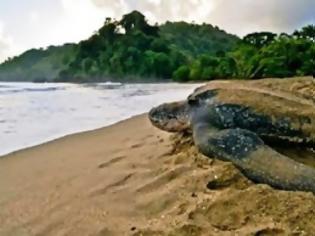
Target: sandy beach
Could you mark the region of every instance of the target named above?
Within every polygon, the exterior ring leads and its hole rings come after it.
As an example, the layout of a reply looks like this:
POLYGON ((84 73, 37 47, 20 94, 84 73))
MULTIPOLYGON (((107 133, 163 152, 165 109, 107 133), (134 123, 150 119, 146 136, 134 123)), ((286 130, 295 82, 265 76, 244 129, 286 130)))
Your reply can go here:
POLYGON ((0 236, 54 236, 77 235, 88 236, 153 235, 199 235, 261 235, 315 235, 315 198, 312 193, 279 191, 265 185, 252 184, 231 164, 207 158, 198 153, 188 137, 174 137, 151 126, 145 115, 140 115, 108 127, 92 131, 72 135, 38 146, 17 152, 0 158, 0 236))

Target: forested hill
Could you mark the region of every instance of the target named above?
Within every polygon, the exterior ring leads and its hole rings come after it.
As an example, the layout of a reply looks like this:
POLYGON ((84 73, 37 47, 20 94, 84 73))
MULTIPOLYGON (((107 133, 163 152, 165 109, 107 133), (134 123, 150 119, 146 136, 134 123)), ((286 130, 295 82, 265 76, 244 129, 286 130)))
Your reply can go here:
POLYGON ((144 16, 138 10, 125 15, 118 21, 107 17, 104 24, 95 34, 77 44, 68 44, 58 47, 52 46, 45 49, 32 49, 17 57, 12 58, 0 65, 0 80, 13 81, 45 81, 68 82, 91 82, 108 80, 129 81, 137 81, 166 80, 173 79, 179 81, 193 81, 236 78, 241 79, 255 79, 267 77, 285 77, 311 75, 315 75, 315 25, 310 25, 296 31, 292 34, 282 34, 278 35, 271 32, 257 32, 247 35, 241 39, 209 24, 198 24, 182 22, 167 22, 161 25, 149 25, 144 16))
POLYGON ((227 33, 209 24, 200 25, 181 22, 167 22, 161 25, 149 25, 144 16, 139 12, 135 11, 122 17, 120 21, 107 18, 102 28, 88 39, 82 41, 78 44, 68 44, 57 47, 52 46, 45 49, 32 49, 16 57, 9 59, 0 66, 0 80, 21 81, 71 81, 75 82, 100 81, 108 79, 127 80, 171 79, 173 73, 182 65, 187 64, 201 54, 213 55, 231 50, 239 39, 235 36, 227 33))
POLYGON ((195 58, 196 57, 203 54, 215 55, 218 53, 229 51, 234 47, 239 40, 239 38, 233 35, 227 33, 216 26, 213 26, 209 24, 195 25, 197 24, 191 24, 184 22, 167 22, 160 26, 160 30, 159 32, 162 38, 169 42, 172 48, 179 51, 183 53, 187 56, 195 58))
POLYGON ((51 46, 46 49, 32 49, 25 52, 19 56, 9 59, 0 65, 0 81, 36 81, 40 82, 47 81, 52 81, 58 77, 61 70, 68 68, 69 64, 77 53, 79 47, 75 44, 66 44, 62 46, 51 46))

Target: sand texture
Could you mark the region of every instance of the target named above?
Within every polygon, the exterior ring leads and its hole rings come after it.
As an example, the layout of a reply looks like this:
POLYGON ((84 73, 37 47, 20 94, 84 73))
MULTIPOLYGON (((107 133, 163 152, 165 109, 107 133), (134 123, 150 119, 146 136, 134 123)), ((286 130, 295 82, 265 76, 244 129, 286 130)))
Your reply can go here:
POLYGON ((252 236, 273 235, 315 235, 315 198, 312 193, 279 191, 265 185, 258 185, 250 182, 231 164, 207 158, 198 153, 188 137, 173 137, 151 126, 145 115, 141 115, 106 128, 69 136, 32 148, 20 151, 0 159, 0 236, 63 236, 67 235, 98 236, 142 235, 151 236, 166 235, 170 236, 229 235, 252 236))

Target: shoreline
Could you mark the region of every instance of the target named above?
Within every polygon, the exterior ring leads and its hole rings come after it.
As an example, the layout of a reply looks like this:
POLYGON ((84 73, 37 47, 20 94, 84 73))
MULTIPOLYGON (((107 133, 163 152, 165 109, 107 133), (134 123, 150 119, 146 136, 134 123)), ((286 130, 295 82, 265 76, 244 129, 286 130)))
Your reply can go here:
POLYGON ((0 154, 0 160, 3 158, 8 158, 8 156, 14 156, 14 155, 19 153, 20 152, 26 151, 30 149, 37 148, 50 143, 55 142, 61 139, 67 138, 71 138, 71 136, 79 135, 96 131, 99 131, 116 125, 120 123, 122 123, 131 119, 136 119, 137 117, 144 116, 149 113, 145 112, 147 113, 143 113, 131 116, 129 118, 123 119, 121 120, 105 126, 102 126, 98 128, 94 128, 92 129, 75 132, 73 133, 65 134, 61 136, 44 141, 37 144, 32 145, 24 147, 18 149, 4 154, 0 154))
POLYGON ((104 127, 142 113, 148 112, 152 107, 164 102, 180 100, 186 97, 197 85, 178 85, 174 84, 170 85, 165 84, 155 85, 128 85, 117 88, 112 88, 105 85, 96 86, 56 85, 19 85, 14 83, 11 88, 3 88, 4 93, 0 97, 1 111, 5 116, 0 122, 0 130, 2 133, 2 148, 0 148, 0 157, 16 151, 38 145, 67 135, 96 129, 104 127), (14 100, 11 106, 5 102, 7 100, 14 100))
POLYGON ((78 235, 101 236, 141 235, 146 236, 194 235, 201 236, 242 235, 246 236, 259 235, 312 235, 315 230, 314 221, 315 197, 312 193, 283 191, 276 190, 266 185, 255 184, 246 179, 232 164, 208 158, 200 154, 192 144, 191 139, 184 137, 176 137, 152 127, 145 113, 103 128, 74 134, 33 147, 15 152, 0 160, 0 236, 66 236, 78 235))

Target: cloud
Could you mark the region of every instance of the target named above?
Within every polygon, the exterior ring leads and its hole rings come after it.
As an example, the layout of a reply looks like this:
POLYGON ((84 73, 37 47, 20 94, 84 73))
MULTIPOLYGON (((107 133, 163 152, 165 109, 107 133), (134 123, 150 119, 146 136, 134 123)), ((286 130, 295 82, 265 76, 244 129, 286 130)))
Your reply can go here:
POLYGON ((38 23, 40 19, 40 16, 38 12, 36 11, 32 11, 29 15, 30 24, 31 23, 38 23))
MULTIPOLYGON (((103 25, 106 16, 114 16, 116 13, 111 8, 105 9, 98 7, 89 0, 47 0, 47 2, 43 4, 28 4, 22 14, 15 13, 17 15, 11 14, 6 16, 4 23, 6 24, 4 30, 4 24, 0 22, 0 63, 9 56, 16 55, 31 48, 36 48, 45 47, 51 45, 61 45, 68 42, 77 42, 87 38, 93 34, 93 32, 103 25)), ((10 5, 12 10, 16 6, 10 5)))
POLYGON ((48 34, 51 40, 55 44, 61 44, 67 42, 77 42, 81 40, 85 39, 92 35, 92 33, 100 28, 103 24, 107 16, 113 17, 117 14, 115 8, 115 1, 111 1, 114 3, 108 8, 103 8, 99 6, 95 3, 90 0, 60 0, 62 11, 56 18, 54 25, 51 25, 50 31, 48 34))
MULTIPOLYGON (((59 0, 58 9, 54 9, 54 13, 47 16, 47 12, 31 10, 27 15, 30 24, 27 27, 27 31, 31 32, 31 35, 26 35, 26 39, 23 43, 24 49, 35 47, 35 48, 44 47, 51 45, 61 45, 70 42, 77 42, 87 38, 92 35, 94 31, 101 27, 104 22, 107 15, 114 14, 111 10, 105 10, 98 7, 89 0, 59 0)), ((26 31, 26 25, 23 30, 26 31)))
POLYGON ((211 12, 213 4, 207 0, 187 0, 183 1, 173 0, 147 0, 143 1, 131 0, 122 0, 118 1, 112 0, 90 0, 94 5, 100 8, 105 9, 109 8, 114 9, 117 14, 115 15, 121 15, 129 12, 133 10, 138 10, 144 13, 148 17, 150 21, 157 22, 164 22, 168 20, 173 21, 185 20, 186 21, 203 21, 211 12))
POLYGON ((290 32, 308 23, 315 23, 314 13, 315 5, 315 0, 298 0, 300 1, 292 0, 266 0, 262 1, 244 0, 233 1, 223 0, 216 0, 215 7, 213 13, 209 16, 209 20, 214 23, 224 27, 228 31, 243 35, 253 31, 262 31, 267 30, 277 32, 290 32))
POLYGON ((0 62, 4 61, 8 57, 14 55, 16 52, 12 38, 4 34, 4 25, 0 20, 0 62))
POLYGON ((296 28, 308 23, 315 23, 315 0, 266 0, 262 1, 258 0, 187 0, 183 1, 173 0, 145 0, 141 1, 135 0, 89 0, 97 7, 103 9, 112 9, 118 15, 136 9, 146 14, 151 21, 163 22, 167 20, 177 21, 182 20, 190 22, 193 21, 200 23, 205 22, 217 25, 227 31, 241 35, 255 31, 262 31, 266 30, 278 32, 288 32, 292 31, 296 28))

